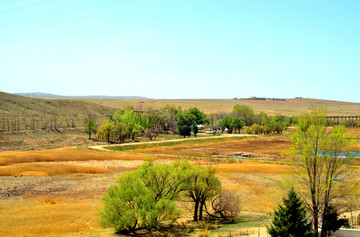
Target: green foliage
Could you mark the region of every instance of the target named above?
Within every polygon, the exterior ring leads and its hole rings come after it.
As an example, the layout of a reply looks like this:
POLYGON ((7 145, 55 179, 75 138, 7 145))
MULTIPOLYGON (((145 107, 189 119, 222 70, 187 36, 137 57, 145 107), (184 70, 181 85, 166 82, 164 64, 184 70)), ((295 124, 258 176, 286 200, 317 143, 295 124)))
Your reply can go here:
POLYGON ((326 221, 327 216, 325 215, 326 207, 330 206, 333 201, 344 195, 351 195, 354 186, 348 182, 349 178, 348 165, 350 161, 350 157, 346 158, 339 158, 339 154, 350 150, 351 143, 347 138, 344 127, 339 126, 335 126, 329 134, 327 131, 325 113, 324 109, 318 108, 313 108, 308 115, 304 116, 298 127, 296 132, 292 139, 294 146, 292 150, 296 164, 299 168, 302 174, 298 177, 299 183, 303 185, 304 189, 303 195, 306 199, 308 204, 308 209, 312 216, 313 226, 314 230, 318 230, 320 215, 326 216, 323 219, 323 226, 326 221), (336 181, 341 179, 341 182, 336 181))
POLYGON ((232 113, 236 115, 238 117, 242 118, 242 120, 247 124, 245 125, 251 126, 255 120, 254 109, 248 106, 244 105, 235 105, 232 113))
POLYGON ((257 124, 253 124, 251 127, 253 133, 256 134, 261 134, 262 132, 262 127, 261 126, 257 124))
POLYGON ((221 183, 219 179, 215 175, 215 169, 210 167, 206 168, 206 169, 194 166, 190 166, 192 167, 182 168, 185 172, 185 180, 187 185, 185 189, 186 190, 185 195, 189 198, 194 202, 194 216, 193 214, 194 221, 202 220, 204 206, 206 201, 220 192, 221 188, 221 183))
POLYGON ((196 137, 196 136, 198 132, 198 126, 197 125, 193 125, 193 133, 195 137, 196 137))
POLYGON ((165 126, 164 123, 165 123, 164 119, 166 119, 166 116, 163 115, 161 111, 150 110, 149 112, 142 115, 141 123, 144 129, 144 135, 150 139, 151 140, 156 139, 156 138, 161 131, 161 128, 165 126))
POLYGON ((179 177, 179 172, 176 172, 175 167, 167 165, 159 166, 153 166, 151 162, 146 162, 143 166, 134 173, 129 173, 120 177, 117 185, 110 187, 104 198, 104 210, 100 214, 102 218, 101 224, 105 227, 114 227, 117 232, 134 232, 139 229, 146 229, 157 228, 161 226, 165 223, 173 223, 180 215, 180 210, 176 209, 175 203, 173 201, 181 190, 183 186, 182 181, 179 177))
POLYGON ((106 120, 100 125, 100 126, 97 132, 97 136, 100 138, 105 138, 108 143, 110 141, 110 137, 114 135, 115 129, 115 125, 114 121, 106 120))
POLYGON ((204 112, 203 112, 199 109, 195 107, 188 109, 187 112, 189 115, 193 117, 193 122, 197 125, 209 123, 204 112))
POLYGON ((91 139, 91 134, 96 132, 96 120, 92 118, 88 118, 87 123, 86 121, 85 132, 89 135, 89 139, 91 139))
POLYGON ((326 232, 329 230, 333 231, 333 232, 337 230, 342 226, 346 224, 349 224, 349 220, 347 219, 343 219, 339 218, 339 215, 334 207, 335 206, 329 205, 331 206, 325 207, 325 211, 323 215, 323 218, 324 220, 322 224, 322 231, 326 232))
POLYGON ((245 126, 245 122, 241 120, 237 117, 234 117, 234 119, 233 117, 230 125, 231 129, 235 130, 235 133, 237 129, 240 134, 240 130, 245 126))
POLYGON ((193 124, 193 116, 187 113, 180 113, 179 115, 178 113, 176 124, 178 133, 185 138, 185 136, 190 136, 191 134, 191 127, 193 124))
POLYGON ((188 161, 177 161, 170 165, 154 166, 152 161, 147 161, 136 172, 126 174, 120 177, 118 184, 109 188, 107 193, 104 197, 104 209, 100 214, 102 218, 101 226, 108 227, 113 227, 119 232, 134 232, 140 229, 146 229, 159 228, 167 223, 173 223, 180 215, 180 210, 176 209, 174 201, 178 199, 182 192, 185 196, 194 197, 194 201, 196 208, 196 216, 202 217, 203 206, 207 198, 214 196, 220 189, 220 181, 214 176, 215 170, 211 168, 204 169, 199 167, 192 166, 188 161))
POLYGON ((222 119, 219 121, 219 125, 221 128, 221 129, 223 133, 226 128, 228 129, 228 133, 232 133, 232 125, 231 127, 232 117, 228 115, 226 116, 222 119))
POLYGON ((287 197, 283 197, 283 205, 279 204, 278 209, 274 211, 273 215, 273 219, 271 224, 268 228, 268 232, 271 236, 276 237, 286 237, 290 236, 297 237, 312 236, 311 227, 306 217, 306 210, 300 198, 292 188, 288 193, 287 197))
POLYGON ((247 126, 244 127, 244 132, 247 134, 253 134, 253 131, 251 127, 247 126))

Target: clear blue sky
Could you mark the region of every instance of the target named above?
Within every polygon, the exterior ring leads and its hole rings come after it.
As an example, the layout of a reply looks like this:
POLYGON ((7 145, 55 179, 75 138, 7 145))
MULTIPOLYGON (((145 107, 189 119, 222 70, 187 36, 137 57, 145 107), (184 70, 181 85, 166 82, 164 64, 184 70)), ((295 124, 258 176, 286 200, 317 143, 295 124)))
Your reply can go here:
POLYGON ((124 96, 135 95, 156 98, 226 98, 255 96, 264 97, 292 98, 297 96, 360 102, 360 0, 294 1, 243 0, 225 1, 182 1, 88 0, 65 0, 61 1, 43 0, 1 0, 0 5, 0 91, 12 93, 19 92, 42 92, 65 95, 113 95, 124 96))

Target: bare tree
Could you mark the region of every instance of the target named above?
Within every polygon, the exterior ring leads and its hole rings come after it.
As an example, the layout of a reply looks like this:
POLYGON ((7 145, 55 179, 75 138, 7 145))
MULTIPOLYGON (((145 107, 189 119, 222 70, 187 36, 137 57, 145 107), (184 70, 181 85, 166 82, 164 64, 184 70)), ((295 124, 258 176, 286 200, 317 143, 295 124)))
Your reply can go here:
POLYGON ((227 190, 222 190, 218 195, 212 198, 211 197, 210 203, 213 213, 210 213, 210 211, 206 205, 206 212, 212 217, 217 218, 221 218, 226 220, 234 218, 238 216, 240 212, 240 196, 234 192, 227 190))

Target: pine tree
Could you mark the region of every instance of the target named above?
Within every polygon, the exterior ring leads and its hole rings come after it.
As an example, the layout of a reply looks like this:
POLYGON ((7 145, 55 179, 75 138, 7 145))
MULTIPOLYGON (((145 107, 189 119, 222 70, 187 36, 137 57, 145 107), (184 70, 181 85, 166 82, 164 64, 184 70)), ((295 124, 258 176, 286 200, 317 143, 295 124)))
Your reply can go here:
POLYGON ((290 236, 295 237, 300 236, 298 237, 312 236, 311 228, 311 224, 309 224, 306 215, 306 210, 300 198, 292 188, 289 192, 287 196, 283 198, 283 205, 279 205, 278 209, 274 211, 272 223, 268 229, 268 233, 273 237, 288 237, 290 236))

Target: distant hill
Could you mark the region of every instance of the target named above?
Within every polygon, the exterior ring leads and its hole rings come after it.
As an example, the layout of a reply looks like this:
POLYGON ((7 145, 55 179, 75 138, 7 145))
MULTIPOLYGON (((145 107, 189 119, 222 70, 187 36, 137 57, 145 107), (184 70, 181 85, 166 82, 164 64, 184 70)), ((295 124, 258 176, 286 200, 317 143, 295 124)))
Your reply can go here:
POLYGON ((93 100, 91 99, 97 100, 95 99, 102 100, 148 100, 152 98, 148 98, 139 96, 107 96, 99 95, 79 96, 66 96, 51 94, 39 92, 32 92, 30 93, 15 93, 15 95, 20 95, 32 98, 51 99, 60 99, 58 98, 65 99, 80 99, 93 100))
POLYGON ((192 107, 197 107, 207 114, 216 113, 230 113, 235 105, 240 104, 250 106, 255 109, 255 113, 259 113, 262 111, 272 115, 279 114, 290 116, 297 116, 306 111, 312 106, 321 106, 327 109, 329 115, 360 115, 360 103, 354 103, 337 101, 303 98, 298 98, 294 99, 266 99, 262 100, 246 99, 175 99, 171 100, 167 99, 157 100, 87 100, 108 107, 119 108, 123 108, 126 106, 130 105, 140 109, 155 108, 157 109, 169 104, 175 105, 176 107, 181 106, 183 110, 192 107))
POLYGON ((8 122, 10 127, 19 127, 19 130, 25 130, 24 128, 31 125, 40 127, 44 126, 48 127, 52 123, 56 122, 58 127, 84 126, 84 122, 89 113, 96 117, 99 121, 107 118, 109 114, 113 113, 116 109, 86 101, 62 99, 45 99, 31 98, 23 96, 0 92, 0 130, 7 130, 3 128, 8 126, 8 122))

